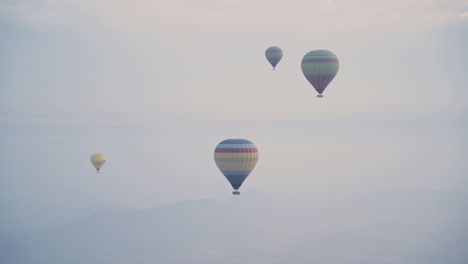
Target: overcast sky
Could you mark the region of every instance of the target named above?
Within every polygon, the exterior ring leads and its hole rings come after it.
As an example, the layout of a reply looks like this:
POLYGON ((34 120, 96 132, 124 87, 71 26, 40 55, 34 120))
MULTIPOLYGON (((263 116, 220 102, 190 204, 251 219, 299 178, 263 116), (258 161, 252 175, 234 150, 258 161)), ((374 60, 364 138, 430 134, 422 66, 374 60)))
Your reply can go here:
POLYGON ((417 0, 413 1, 361 0, 222 1, 84 0, 26 0, 14 1, 2 0, 0 6, 0 213, 15 220, 37 210, 109 206, 144 208, 196 198, 228 198, 232 189, 214 163, 213 152, 216 145, 225 138, 247 138, 258 146, 260 158, 256 168, 242 186, 241 191, 256 189, 280 200, 299 200, 391 188, 420 189, 468 188, 467 136, 468 82, 468 0, 417 0), (320 100, 302 74, 300 66, 301 57, 313 49, 330 49, 340 60, 339 72, 320 100), (268 46, 280 46, 285 54, 274 72, 263 55, 268 46), (96 173, 88 159, 94 152, 103 152, 108 159, 100 174, 96 173))

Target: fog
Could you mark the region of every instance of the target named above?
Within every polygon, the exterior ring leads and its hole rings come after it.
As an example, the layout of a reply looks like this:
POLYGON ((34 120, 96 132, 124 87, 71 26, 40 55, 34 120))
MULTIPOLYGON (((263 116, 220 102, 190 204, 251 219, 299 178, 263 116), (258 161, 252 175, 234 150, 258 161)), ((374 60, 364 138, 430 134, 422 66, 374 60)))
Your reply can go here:
POLYGON ((467 227, 467 104, 467 1, 346 1, 201 1, 85 1, 0 1, 0 225, 1 263, 300 263, 466 263, 467 227), (240 189, 242 195, 232 198, 231 187, 214 163, 213 150, 219 142, 228 138, 244 138, 253 141, 260 153, 257 166, 240 189), (300 70, 300 61, 307 51, 324 48, 333 51, 340 59, 340 70, 320 101, 300 70), (267 46, 280 46, 285 55, 273 72, 264 55, 267 46), (94 152, 104 153, 108 159, 98 175, 88 159, 94 152))

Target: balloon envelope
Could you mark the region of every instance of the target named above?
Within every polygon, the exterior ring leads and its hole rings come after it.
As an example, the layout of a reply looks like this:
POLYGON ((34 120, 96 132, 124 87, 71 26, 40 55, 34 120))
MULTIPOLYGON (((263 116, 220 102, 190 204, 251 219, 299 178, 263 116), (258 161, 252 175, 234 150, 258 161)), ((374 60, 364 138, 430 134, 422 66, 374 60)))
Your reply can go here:
POLYGON ((237 191, 247 177, 254 168, 258 160, 258 151, 255 145, 251 141, 244 139, 228 139, 219 143, 215 149, 214 153, 214 157, 216 164, 221 171, 235 190, 237 191))
POLYGON ((321 95, 332 80, 333 80, 337 73, 339 68, 339 61, 336 55, 330 51, 326 50, 315 50, 307 53, 303 58, 301 64, 302 71, 305 77, 320 95, 321 95))
POLYGON ((270 47, 265 51, 265 56, 274 69, 281 59, 282 59, 283 53, 281 49, 281 48, 274 46, 270 47))
POLYGON ((91 156, 90 160, 92 164, 96 169, 99 174, 99 171, 104 164, 106 160, 106 158, 103 154, 99 153, 96 153, 91 156))

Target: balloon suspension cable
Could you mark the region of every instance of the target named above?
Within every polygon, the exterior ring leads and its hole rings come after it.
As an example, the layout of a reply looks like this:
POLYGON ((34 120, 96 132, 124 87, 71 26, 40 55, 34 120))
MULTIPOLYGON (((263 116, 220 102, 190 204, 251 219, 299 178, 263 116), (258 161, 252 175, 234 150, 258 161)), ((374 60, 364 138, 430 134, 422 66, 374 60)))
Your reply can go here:
POLYGON ((97 173, 99 173, 99 169, 97 169, 97 173))
POLYGON ((275 67, 273 67, 273 70, 275 70, 275 67))

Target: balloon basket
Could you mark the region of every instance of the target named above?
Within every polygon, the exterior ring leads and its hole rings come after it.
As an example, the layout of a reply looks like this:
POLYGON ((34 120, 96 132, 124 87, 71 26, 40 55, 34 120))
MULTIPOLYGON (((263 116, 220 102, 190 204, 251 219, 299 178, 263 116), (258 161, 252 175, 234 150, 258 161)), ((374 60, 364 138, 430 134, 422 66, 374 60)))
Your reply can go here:
POLYGON ((233 191, 232 194, 235 195, 240 195, 240 192, 238 191, 233 191))
POLYGON ((317 98, 323 98, 323 95, 319 94, 318 96, 317 94, 317 98))

